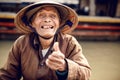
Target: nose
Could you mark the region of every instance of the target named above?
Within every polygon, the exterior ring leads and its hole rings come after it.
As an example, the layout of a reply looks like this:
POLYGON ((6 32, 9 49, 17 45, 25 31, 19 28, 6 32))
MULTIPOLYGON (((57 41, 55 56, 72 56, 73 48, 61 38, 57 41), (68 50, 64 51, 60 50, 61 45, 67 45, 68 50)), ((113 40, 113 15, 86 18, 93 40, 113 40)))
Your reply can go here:
POLYGON ((48 23, 52 21, 51 20, 48 16, 47 18, 45 18, 44 22, 48 23))

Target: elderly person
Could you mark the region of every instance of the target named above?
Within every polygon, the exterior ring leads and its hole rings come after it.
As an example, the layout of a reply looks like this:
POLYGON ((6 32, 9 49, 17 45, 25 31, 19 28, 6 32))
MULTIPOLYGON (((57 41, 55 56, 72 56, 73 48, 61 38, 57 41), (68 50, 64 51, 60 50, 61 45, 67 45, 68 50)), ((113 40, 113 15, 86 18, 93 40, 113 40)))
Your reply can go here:
POLYGON ((0 80, 20 80, 22 76, 24 80, 88 80, 90 76, 90 72, 91 70, 89 65, 87 61, 82 52, 82 48, 81 47, 77 41, 73 36, 66 34, 72 31, 77 25, 78 21, 77 14, 70 8, 62 4, 51 1, 42 1, 32 4, 28 5, 17 13, 15 20, 16 27, 21 30, 24 34, 17 39, 13 45, 11 50, 10 50, 8 58, 6 64, 0 70, 0 80))

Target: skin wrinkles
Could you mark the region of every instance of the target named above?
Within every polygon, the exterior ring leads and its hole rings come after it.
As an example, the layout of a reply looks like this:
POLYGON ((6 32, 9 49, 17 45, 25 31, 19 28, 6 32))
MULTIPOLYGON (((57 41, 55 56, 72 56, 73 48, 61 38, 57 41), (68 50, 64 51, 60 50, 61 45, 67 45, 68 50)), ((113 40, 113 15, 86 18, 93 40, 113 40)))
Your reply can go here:
MULTIPOLYGON (((40 37, 39 38, 40 41, 42 45, 43 49, 44 49, 48 48, 53 40, 55 34, 60 25, 60 19, 57 9, 54 7, 49 6, 45 7, 38 11, 35 16, 32 23, 32 27, 33 25, 39 35, 47 38, 50 37, 52 38, 45 40, 44 38, 40 37)), ((53 46, 54 51, 53 51, 51 55, 49 55, 46 61, 46 65, 50 68, 54 70, 64 71, 66 68, 66 63, 64 59, 65 58, 64 54, 60 51, 59 47, 59 43, 57 42, 55 42, 53 46)))

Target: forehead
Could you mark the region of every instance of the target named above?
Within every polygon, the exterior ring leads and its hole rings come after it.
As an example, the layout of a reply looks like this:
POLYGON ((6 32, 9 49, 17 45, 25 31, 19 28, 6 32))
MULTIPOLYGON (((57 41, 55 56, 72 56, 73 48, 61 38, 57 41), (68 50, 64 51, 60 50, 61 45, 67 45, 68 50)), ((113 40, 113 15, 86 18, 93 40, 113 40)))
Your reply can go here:
POLYGON ((39 11, 40 12, 45 11, 49 11, 54 12, 58 14, 58 12, 57 8, 56 8, 52 6, 46 6, 42 7, 39 11))
POLYGON ((30 19, 30 21, 34 20, 39 14, 46 14, 46 11, 48 14, 49 12, 56 15, 59 17, 60 20, 60 15, 56 7, 50 6, 44 6, 42 7, 36 12, 35 13, 30 19), (47 11, 48 11, 48 12, 47 12, 47 11))

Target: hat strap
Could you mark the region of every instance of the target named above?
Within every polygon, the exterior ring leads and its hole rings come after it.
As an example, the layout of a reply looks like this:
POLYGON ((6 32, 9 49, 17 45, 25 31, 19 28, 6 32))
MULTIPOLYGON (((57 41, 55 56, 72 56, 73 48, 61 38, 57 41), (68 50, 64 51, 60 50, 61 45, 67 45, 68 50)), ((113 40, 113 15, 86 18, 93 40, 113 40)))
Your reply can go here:
POLYGON ((66 25, 67 25, 71 28, 73 24, 72 21, 68 20, 65 22, 65 24, 58 28, 58 31, 57 29, 56 34, 60 32, 60 30, 62 30, 65 26, 66 25))
POLYGON ((36 31, 29 23, 27 19, 27 16, 25 15, 24 14, 22 18, 21 18, 25 25, 28 26, 34 33, 36 31))

